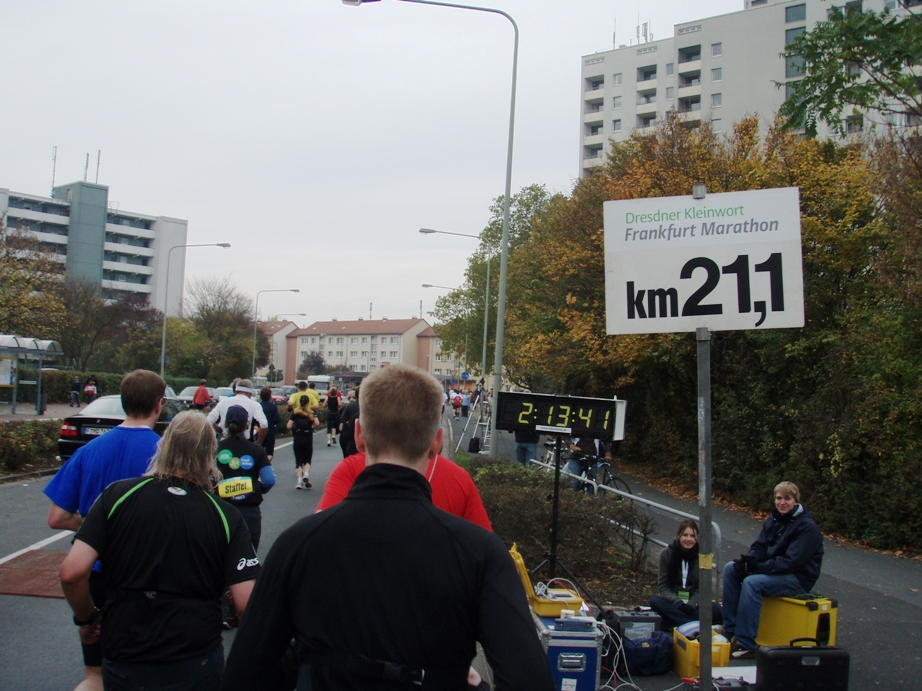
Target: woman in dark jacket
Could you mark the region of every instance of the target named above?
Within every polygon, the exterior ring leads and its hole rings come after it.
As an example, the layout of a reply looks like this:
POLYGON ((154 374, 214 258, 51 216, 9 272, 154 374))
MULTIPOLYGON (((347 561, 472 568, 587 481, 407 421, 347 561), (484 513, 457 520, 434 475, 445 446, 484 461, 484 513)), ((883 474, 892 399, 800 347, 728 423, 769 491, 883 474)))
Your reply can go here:
MULTIPOLYGON (((684 520, 678 527, 675 540, 661 552, 659 563, 658 578, 659 595, 651 596, 650 607, 662 617, 663 628, 674 628, 690 621, 699 621, 699 610, 698 527, 694 520, 684 520)), ((712 621, 716 624, 722 623, 722 614, 719 605, 712 603, 712 621)))
POLYGON ((276 429, 281 420, 277 405, 271 401, 271 389, 263 386, 260 390, 260 406, 262 407, 268 423, 268 429, 262 443, 262 446, 266 453, 270 462, 273 458, 276 438, 276 429))

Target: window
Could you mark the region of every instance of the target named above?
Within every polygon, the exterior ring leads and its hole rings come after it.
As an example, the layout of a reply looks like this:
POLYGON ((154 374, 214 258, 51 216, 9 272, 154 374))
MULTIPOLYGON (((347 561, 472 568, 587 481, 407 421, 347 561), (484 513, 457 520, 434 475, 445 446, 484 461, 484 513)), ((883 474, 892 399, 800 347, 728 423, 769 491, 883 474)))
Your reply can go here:
POLYGON ((722 79, 722 68, 714 68, 711 70, 712 82, 720 82, 722 79))
POLYGON ((390 340, 391 345, 392 344, 396 344, 399 342, 399 338, 395 336, 392 336, 390 340))
POLYGON ((439 375, 443 374, 440 368, 436 368, 435 370, 434 368, 434 374, 439 375))
POLYGON ((718 42, 711 45, 711 53, 712 57, 718 57, 722 55, 722 43, 718 42))
POLYGON ((855 116, 846 117, 845 122, 846 132, 849 134, 860 133, 863 129, 863 117, 859 115, 855 116))
POLYGON ((620 86, 622 83, 622 73, 618 73, 613 75, 613 80, 612 82, 613 86, 620 86))
POLYGON ((657 67, 654 65, 638 68, 638 74, 637 81, 639 82, 653 80, 657 79, 657 67))
POLYGON ((650 115, 646 116, 640 116, 638 119, 638 124, 639 128, 645 128, 652 127, 655 123, 656 119, 656 115, 650 115))
POLYGON ((378 341, 377 340, 377 336, 371 336, 371 338, 372 342, 378 341))
POLYGON ((369 351, 361 351, 361 358, 368 358, 369 353, 367 352, 369 351))
POLYGON ((617 132, 621 131, 622 127, 622 121, 619 119, 613 121, 613 132, 617 132))
POLYGON ((398 351, 390 351, 389 356, 392 358, 397 358, 398 356, 398 351))
POLYGON ((350 358, 357 358, 358 356, 358 351, 350 351, 350 358))
POLYGON ((602 133, 602 125, 589 125, 589 131, 588 136, 598 135, 602 133))
POLYGON ((319 345, 319 346, 319 352, 323 354, 325 346, 322 344, 319 345))
POLYGON ((795 91, 796 87, 799 82, 795 81, 793 82, 787 82, 785 85, 785 99, 791 98, 795 91))
POLYGON ((366 344, 368 341, 367 337, 362 337, 361 339, 361 343, 364 344, 366 344))
POLYGON ((806 27, 796 27, 798 28, 789 29, 785 31, 785 45, 791 44, 798 36, 806 31, 806 27))
POLYGON ((674 87, 667 87, 665 91, 665 96, 666 100, 672 100, 674 97, 674 87))
POLYGON ((311 337, 310 341, 312 345, 316 345, 317 341, 317 338, 315 337, 311 337))
POLYGON ((604 87, 604 78, 599 77, 591 79, 589 85, 591 90, 598 90, 604 87))
POLYGON ((723 131, 721 119, 716 118, 711 120, 711 124, 712 128, 715 133, 719 133, 723 131))
POLYGON ((620 96, 615 96, 613 99, 613 108, 616 109, 620 109, 622 106, 622 97, 620 96))
POLYGON ((334 340, 331 336, 328 340, 328 344, 333 344, 334 340))
POLYGON ((440 353, 435 355, 435 361, 440 362, 442 361, 442 354, 440 353))
POLYGON ((701 59, 701 45, 697 45, 680 49, 678 61, 680 64, 697 61, 701 59))
POLYGON ((371 345, 371 352, 373 353, 377 353, 378 351, 377 345, 376 344, 372 344, 374 345, 371 345))
POLYGON ((360 370, 360 371, 364 372, 368 371, 367 366, 363 364, 362 363, 360 370))
POLYGON ((342 337, 337 337, 336 339, 336 343, 339 344, 343 344, 344 340, 344 338, 342 337))
POLYGON ((306 358, 309 355, 308 351, 301 351, 300 354, 300 356, 302 360, 306 358))
POLYGON ((668 63, 666 66, 666 76, 670 76, 674 74, 674 63, 668 63))
POLYGON ((787 7, 785 10, 785 22, 788 23, 806 20, 806 4, 800 4, 787 7))
POLYGON ((638 105, 643 105, 656 103, 656 93, 657 92, 653 91, 648 92, 638 93, 638 97, 637 102, 638 105))
POLYGON ((352 337, 350 340, 350 344, 358 344, 358 338, 356 337, 352 337))
POLYGON ((785 57, 785 76, 789 78, 794 77, 799 77, 803 75, 803 60, 802 56, 797 55, 793 56, 785 57))
POLYGON ((722 107, 722 93, 715 93, 711 95, 711 107, 713 108, 722 107))
POLYGON ((341 358, 343 357, 343 351, 336 351, 336 357, 341 358))

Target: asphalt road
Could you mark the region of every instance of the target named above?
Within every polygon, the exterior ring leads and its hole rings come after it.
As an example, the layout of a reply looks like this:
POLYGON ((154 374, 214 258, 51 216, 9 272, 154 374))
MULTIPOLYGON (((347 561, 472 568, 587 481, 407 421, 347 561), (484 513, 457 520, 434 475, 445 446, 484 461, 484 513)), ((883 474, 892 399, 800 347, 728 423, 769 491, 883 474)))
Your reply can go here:
MULTIPOLYGON (((851 653, 851 690, 875 689, 919 689, 922 682, 922 561, 902 559, 827 540, 823 573, 815 589, 839 602, 838 645, 851 653)), ((82 678, 82 660, 69 609, 64 600, 0 595, 0 689, 60 690, 73 688, 82 678)), ((309 491, 295 490, 293 455, 288 441, 282 439, 273 462, 280 481, 263 503, 263 535, 259 557, 263 558, 280 532, 299 518, 313 513, 328 475, 342 457, 338 447, 327 448, 324 435, 317 434, 311 478, 315 488, 309 491)), ((56 535, 45 522, 49 504, 42 490, 50 478, 0 485, 0 558, 56 535)), ((715 507, 714 518, 722 526, 724 562, 746 550, 762 524, 750 516, 715 507)), ((680 500, 643 486, 637 479, 626 477, 637 495, 693 513, 697 511, 696 503, 680 500)), ((643 691, 663 691, 679 684, 677 676, 671 674, 634 680, 643 691)), ((452 456, 466 420, 448 420, 445 454, 452 456)), ((511 436, 502 432, 497 440, 498 454, 512 459, 514 446, 511 436)), ((659 517, 661 539, 671 540, 675 518, 659 517)), ((70 541, 65 537, 42 547, 47 550, 67 550, 70 541)), ((465 451, 473 423, 460 441, 465 451)), ((225 649, 229 649, 233 634, 225 635, 225 649)))

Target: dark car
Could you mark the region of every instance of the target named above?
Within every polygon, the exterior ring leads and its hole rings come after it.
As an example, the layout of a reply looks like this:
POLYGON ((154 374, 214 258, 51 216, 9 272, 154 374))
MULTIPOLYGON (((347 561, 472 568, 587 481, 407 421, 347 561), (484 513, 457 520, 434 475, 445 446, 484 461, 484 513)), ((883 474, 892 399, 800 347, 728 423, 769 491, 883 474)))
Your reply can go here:
MULTIPOLYGON (((58 441, 58 451, 62 460, 66 460, 85 444, 124 422, 126 417, 119 395, 110 395, 98 398, 76 414, 63 420, 58 441)), ((184 406, 175 398, 165 398, 159 419, 155 425, 155 432, 162 436, 166 428, 175 416, 184 410, 184 406)))
MULTIPOLYGON (((187 408, 192 407, 193 398, 198 386, 188 386, 183 389, 176 398, 187 408)), ((209 397, 216 403, 218 399, 214 388, 206 387, 209 397)))

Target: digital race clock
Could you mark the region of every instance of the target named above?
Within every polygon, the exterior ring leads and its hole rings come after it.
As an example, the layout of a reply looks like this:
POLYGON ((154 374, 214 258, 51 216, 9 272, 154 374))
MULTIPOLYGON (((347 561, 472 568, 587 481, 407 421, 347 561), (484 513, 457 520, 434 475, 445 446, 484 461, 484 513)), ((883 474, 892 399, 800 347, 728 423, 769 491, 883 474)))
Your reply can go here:
POLYGON ((535 432, 549 434, 562 434, 578 437, 588 437, 609 440, 622 440, 624 436, 624 417, 626 406, 625 400, 589 398, 547 394, 499 392, 497 402, 497 428, 501 430, 535 432))

